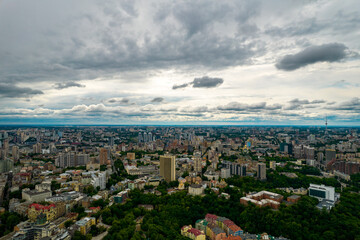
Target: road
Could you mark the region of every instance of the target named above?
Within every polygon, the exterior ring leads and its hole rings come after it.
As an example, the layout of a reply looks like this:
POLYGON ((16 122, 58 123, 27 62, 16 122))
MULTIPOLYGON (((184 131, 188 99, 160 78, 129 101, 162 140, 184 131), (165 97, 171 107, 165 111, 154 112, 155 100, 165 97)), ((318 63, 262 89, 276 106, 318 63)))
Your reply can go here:
POLYGON ((93 237, 92 236, 92 240, 100 240, 104 238, 107 234, 107 231, 106 231, 102 233, 97 236, 93 237))

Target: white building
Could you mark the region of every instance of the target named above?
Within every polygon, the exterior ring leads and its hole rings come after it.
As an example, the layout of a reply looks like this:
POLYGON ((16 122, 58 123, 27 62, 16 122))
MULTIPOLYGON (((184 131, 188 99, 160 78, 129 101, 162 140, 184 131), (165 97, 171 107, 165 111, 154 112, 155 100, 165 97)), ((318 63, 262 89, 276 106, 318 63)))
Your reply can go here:
POLYGON ((323 185, 311 184, 310 183, 309 192, 309 196, 311 196, 317 198, 321 201, 324 199, 333 201, 337 201, 337 198, 335 194, 335 188, 333 187, 323 185))
POLYGON ((92 181, 91 179, 91 184, 92 184, 94 188, 100 187, 100 190, 104 190, 106 187, 106 172, 98 172, 97 174, 93 173, 91 175, 92 181))

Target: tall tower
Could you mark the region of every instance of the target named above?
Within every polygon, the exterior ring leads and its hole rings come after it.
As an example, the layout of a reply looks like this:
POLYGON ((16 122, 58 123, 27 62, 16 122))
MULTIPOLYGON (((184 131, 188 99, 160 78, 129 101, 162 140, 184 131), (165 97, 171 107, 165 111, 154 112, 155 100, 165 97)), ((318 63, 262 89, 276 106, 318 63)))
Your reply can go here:
POLYGON ((260 180, 266 180, 266 164, 264 163, 258 163, 257 168, 257 178, 260 180))
POLYGON ((160 156, 160 176, 162 176, 165 180, 167 182, 175 181, 175 172, 176 174, 175 167, 175 156, 160 156))
POLYGON ((325 131, 325 135, 329 134, 328 133, 327 128, 328 124, 327 117, 326 115, 325 122, 325 128, 326 126, 325 131))

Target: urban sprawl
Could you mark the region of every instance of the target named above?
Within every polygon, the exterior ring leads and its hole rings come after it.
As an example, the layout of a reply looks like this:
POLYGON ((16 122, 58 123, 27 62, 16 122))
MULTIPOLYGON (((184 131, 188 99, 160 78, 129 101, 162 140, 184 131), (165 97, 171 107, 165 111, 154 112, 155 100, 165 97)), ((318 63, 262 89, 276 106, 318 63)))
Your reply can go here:
POLYGON ((360 236, 360 205, 359 201, 360 181, 360 129, 340 127, 256 127, 120 126, 82 126, 78 127, 0 127, 0 226, 2 239, 26 240, 75 239, 181 239, 206 240, 287 239, 355 239, 360 236))

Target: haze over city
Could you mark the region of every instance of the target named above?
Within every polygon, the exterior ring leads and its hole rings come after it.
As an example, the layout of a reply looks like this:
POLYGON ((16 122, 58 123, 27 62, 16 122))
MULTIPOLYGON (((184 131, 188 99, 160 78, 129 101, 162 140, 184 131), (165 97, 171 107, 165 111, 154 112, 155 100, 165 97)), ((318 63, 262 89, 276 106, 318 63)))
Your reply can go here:
POLYGON ((360 41, 360 2, 356 0, 350 1, 111 1, 69 0, 55 1, 2 0, 0 6, 0 124, 124 124, 245 125, 324 125, 327 117, 330 126, 359 126, 360 97, 360 61, 359 57, 360 41))

